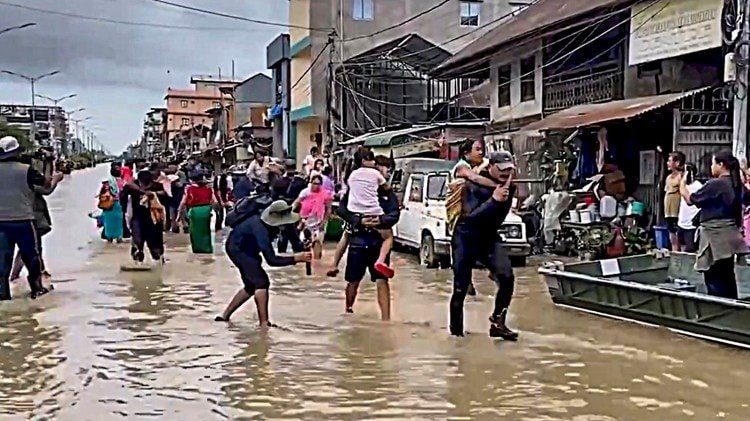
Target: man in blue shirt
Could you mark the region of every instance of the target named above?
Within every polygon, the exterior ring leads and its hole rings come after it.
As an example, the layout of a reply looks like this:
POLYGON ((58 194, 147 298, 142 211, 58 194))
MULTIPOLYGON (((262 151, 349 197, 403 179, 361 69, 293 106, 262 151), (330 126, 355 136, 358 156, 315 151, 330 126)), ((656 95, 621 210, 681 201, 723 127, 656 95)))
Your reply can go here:
MULTIPOLYGON (((226 251, 228 256, 240 272, 244 287, 237 292, 221 316, 216 317, 216 321, 228 322, 234 312, 253 296, 255 300, 259 321, 261 327, 276 327, 270 323, 268 308, 270 281, 269 276, 262 266, 263 259, 269 265, 275 267, 291 266, 300 263, 306 263, 312 261, 312 253, 303 251, 303 245, 297 236, 291 237, 293 249, 298 253, 294 255, 277 255, 273 249, 272 242, 279 232, 299 222, 300 216, 292 212, 291 206, 282 200, 271 203, 263 212, 253 212, 244 218, 240 216, 238 221, 232 221, 232 216, 228 215, 226 224, 235 226, 226 240, 226 251)), ((236 206, 242 206, 239 202, 236 206)))

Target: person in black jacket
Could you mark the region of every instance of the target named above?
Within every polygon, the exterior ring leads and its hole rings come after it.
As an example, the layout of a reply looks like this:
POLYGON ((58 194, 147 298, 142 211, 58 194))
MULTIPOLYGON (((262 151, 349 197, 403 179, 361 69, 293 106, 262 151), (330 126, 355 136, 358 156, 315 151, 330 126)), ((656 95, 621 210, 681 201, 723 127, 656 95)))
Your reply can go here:
MULTIPOLYGON (((233 313, 252 297, 255 299, 260 327, 275 327, 270 323, 268 310, 270 279, 262 264, 263 260, 272 267, 281 267, 310 262, 312 258, 311 252, 303 250, 303 245, 298 237, 291 237, 292 245, 297 254, 293 255, 277 255, 274 251, 272 242, 279 232, 294 226, 299 220, 299 215, 292 212, 291 206, 283 201, 274 201, 262 212, 253 213, 234 222, 232 212, 227 217, 227 224, 234 227, 226 240, 226 251, 228 256, 240 272, 244 287, 237 292, 221 316, 216 317, 216 321, 228 322, 233 313)), ((243 204, 235 204, 239 207, 243 204)))
POLYGON ((510 211, 515 190, 515 186, 511 184, 515 161, 510 153, 503 151, 492 153, 489 158, 489 166, 481 175, 499 183, 497 187, 493 189, 467 181, 463 198, 463 209, 453 233, 452 244, 454 280, 453 292, 450 302, 450 333, 455 336, 464 336, 463 315, 464 301, 471 283, 472 271, 478 261, 490 270, 491 276, 498 285, 493 314, 490 318, 490 336, 513 341, 517 340, 518 334, 507 327, 506 319, 514 288, 514 276, 512 267, 499 235, 498 231, 510 211))
MULTIPOLYGON (((398 221, 400 217, 400 207, 396 196, 391 189, 381 188, 379 196, 379 203, 385 214, 378 217, 365 217, 352 213, 347 209, 348 193, 341 199, 338 209, 338 215, 351 227, 345 273, 346 287, 346 313, 353 313, 353 307, 357 296, 359 285, 368 270, 372 281, 376 282, 378 303, 381 311, 381 320, 386 321, 390 320, 390 290, 389 281, 375 270, 374 266, 378 259, 383 238, 377 229, 391 229, 398 221)), ((393 166, 393 161, 389 158, 379 155, 376 159, 376 167, 388 178, 388 173, 393 166)), ((390 265, 390 255, 386 262, 390 265)))

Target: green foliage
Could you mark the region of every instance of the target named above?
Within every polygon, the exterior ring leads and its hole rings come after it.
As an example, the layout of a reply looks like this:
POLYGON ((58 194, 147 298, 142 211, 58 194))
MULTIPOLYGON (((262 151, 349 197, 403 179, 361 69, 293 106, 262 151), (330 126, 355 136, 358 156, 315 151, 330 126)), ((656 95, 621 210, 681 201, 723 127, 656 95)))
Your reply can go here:
POLYGON ((654 247, 647 231, 641 227, 633 226, 624 231, 623 232, 624 243, 626 248, 626 255, 632 255, 645 254, 654 247))
MULTIPOLYGON (((553 188, 557 190, 564 190, 568 188, 569 181, 569 177, 559 177, 556 171, 556 163, 560 163, 565 169, 570 168, 572 164, 578 159, 578 149, 576 143, 576 138, 567 139, 559 135, 551 135, 546 137, 541 141, 541 145, 528 161, 530 167, 538 167, 545 182, 545 186, 546 190, 553 188)), ((528 173, 532 173, 530 168, 528 173)))
POLYGON ((0 137, 12 136, 18 139, 20 143, 24 150, 29 151, 32 147, 32 145, 24 131, 16 127, 7 124, 7 123, 0 121, 0 137))

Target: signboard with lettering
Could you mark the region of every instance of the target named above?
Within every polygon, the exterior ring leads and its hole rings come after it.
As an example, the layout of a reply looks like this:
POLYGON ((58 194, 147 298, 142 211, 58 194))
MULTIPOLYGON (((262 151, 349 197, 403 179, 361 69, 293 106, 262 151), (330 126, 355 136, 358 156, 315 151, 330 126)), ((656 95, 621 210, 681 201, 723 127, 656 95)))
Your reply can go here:
POLYGON ((645 2, 631 8, 631 30, 629 52, 629 64, 634 65, 682 55, 722 46, 721 21, 723 0, 660 0, 655 3, 645 2))

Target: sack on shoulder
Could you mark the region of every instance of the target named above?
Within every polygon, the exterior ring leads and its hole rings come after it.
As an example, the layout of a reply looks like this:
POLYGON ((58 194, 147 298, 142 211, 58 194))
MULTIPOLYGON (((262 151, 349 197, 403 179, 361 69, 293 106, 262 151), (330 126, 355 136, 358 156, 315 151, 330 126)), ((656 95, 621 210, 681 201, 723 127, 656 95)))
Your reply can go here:
POLYGON ((226 225, 232 228, 234 228, 248 218, 254 215, 259 214, 273 202, 273 199, 268 195, 263 194, 261 195, 253 195, 245 197, 236 202, 232 210, 227 213, 225 220, 226 225))
POLYGON ((106 191, 99 194, 98 199, 98 208, 102 210, 109 210, 113 208, 115 204, 115 200, 113 195, 109 192, 106 191))

